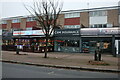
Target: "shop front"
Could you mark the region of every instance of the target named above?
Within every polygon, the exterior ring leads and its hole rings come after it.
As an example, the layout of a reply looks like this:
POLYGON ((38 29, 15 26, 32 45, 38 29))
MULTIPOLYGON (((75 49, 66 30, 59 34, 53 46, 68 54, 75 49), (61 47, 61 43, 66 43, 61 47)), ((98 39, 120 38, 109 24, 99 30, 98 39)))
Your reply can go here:
POLYGON ((93 28, 89 29, 91 28, 87 28, 85 29, 81 29, 82 44, 82 52, 89 53, 94 53, 95 51, 98 47, 97 48, 97 43, 100 43, 100 49, 102 53, 109 53, 114 55, 115 53, 116 55, 116 49, 118 52, 119 41, 118 43, 120 36, 119 37, 120 33, 119 28, 93 28))
POLYGON ((100 48, 102 53, 112 53, 112 39, 109 37, 105 38, 107 37, 82 37, 82 52, 85 53, 95 53, 95 49, 96 51, 98 47, 97 46, 98 43, 100 43, 100 48))
POLYGON ((55 30, 54 37, 54 51, 69 52, 87 53, 95 53, 95 50, 99 49, 98 48, 97 44, 101 44, 100 45, 99 47, 101 52, 103 53, 114 54, 112 55, 116 54, 116 50, 117 51, 117 55, 118 54, 120 50, 119 49, 120 33, 119 29, 117 28, 82 28, 81 30, 79 29, 61 29, 55 30))
POLYGON ((80 52, 80 35, 79 37, 80 33, 80 30, 78 29, 57 29, 56 31, 55 29, 54 38, 54 51, 67 52, 80 52))
MULTIPOLYGON (((32 30, 30 31, 16 31, 12 34, 14 35, 15 47, 17 45, 21 46, 21 51, 30 52, 44 52, 45 51, 46 41, 44 34, 42 31, 43 30, 32 30)), ((53 42, 52 37, 51 37, 48 42, 48 47, 47 51, 49 51, 49 52, 53 51, 53 42)))

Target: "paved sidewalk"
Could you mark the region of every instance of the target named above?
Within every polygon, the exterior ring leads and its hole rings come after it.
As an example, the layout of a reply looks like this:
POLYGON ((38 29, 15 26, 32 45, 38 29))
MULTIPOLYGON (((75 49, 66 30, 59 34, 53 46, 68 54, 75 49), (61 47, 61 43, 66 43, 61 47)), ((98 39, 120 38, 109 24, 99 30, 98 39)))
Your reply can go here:
POLYGON ((83 54, 77 53, 69 53, 53 52, 49 52, 48 54, 48 58, 42 58, 44 57, 44 53, 37 53, 25 52, 21 52, 19 53, 23 55, 16 55, 16 52, 14 51, 2 51, 2 60, 5 61, 10 61, 22 63, 26 63, 40 65, 44 66, 45 64, 45 66, 56 67, 54 66, 59 67, 64 67, 80 69, 86 69, 86 70, 88 69, 95 70, 93 69, 98 70, 96 69, 101 70, 109 70, 118 71, 118 58, 116 57, 111 56, 113 55, 103 54, 102 55, 102 60, 110 64, 110 65, 103 66, 101 65, 102 66, 98 65, 92 65, 88 64, 88 61, 93 60, 94 54, 87 54, 83 53, 85 54, 81 53, 83 54), (25 54, 27 55, 24 55, 25 54))

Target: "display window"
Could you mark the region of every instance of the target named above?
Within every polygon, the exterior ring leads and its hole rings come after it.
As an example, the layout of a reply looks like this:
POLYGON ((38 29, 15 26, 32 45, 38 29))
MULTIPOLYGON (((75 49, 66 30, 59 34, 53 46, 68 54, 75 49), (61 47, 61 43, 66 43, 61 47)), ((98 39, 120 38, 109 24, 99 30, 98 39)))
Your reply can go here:
MULTIPOLYGON (((46 46, 46 39, 43 39, 39 40, 37 43, 36 41, 36 45, 40 46, 38 47, 42 47, 46 46)), ((47 46, 48 45, 49 46, 53 46, 53 41, 49 39, 48 42, 47 46)))
POLYGON ((79 40, 56 40, 56 42, 57 42, 59 46, 70 47, 79 47, 79 40))
POLYGON ((14 40, 3 40, 2 45, 14 45, 14 40))
POLYGON ((86 41, 82 42, 82 52, 86 53, 90 52, 89 51, 90 46, 89 41, 86 41))

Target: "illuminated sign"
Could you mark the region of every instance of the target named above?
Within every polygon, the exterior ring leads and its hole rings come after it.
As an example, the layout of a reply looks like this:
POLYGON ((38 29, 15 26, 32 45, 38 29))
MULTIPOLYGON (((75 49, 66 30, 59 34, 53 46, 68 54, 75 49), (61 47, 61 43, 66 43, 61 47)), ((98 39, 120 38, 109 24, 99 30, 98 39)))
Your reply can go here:
POLYGON ((116 34, 116 35, 120 34, 120 28, 85 28, 81 29, 81 35, 109 35, 116 34))
POLYGON ((44 35, 43 31, 41 30, 32 30, 28 31, 15 31, 13 32, 13 36, 24 35, 44 35))
POLYGON ((79 35, 80 35, 80 29, 56 29, 54 33, 54 36, 67 36, 74 35, 72 36, 79 35))
MULTIPOLYGON (((13 32, 13 36, 23 35, 27 35, 25 36, 30 35, 42 35, 43 37, 44 34, 42 30, 31 30, 27 31, 15 31, 13 32)), ((50 34, 53 35, 53 32, 50 34)))

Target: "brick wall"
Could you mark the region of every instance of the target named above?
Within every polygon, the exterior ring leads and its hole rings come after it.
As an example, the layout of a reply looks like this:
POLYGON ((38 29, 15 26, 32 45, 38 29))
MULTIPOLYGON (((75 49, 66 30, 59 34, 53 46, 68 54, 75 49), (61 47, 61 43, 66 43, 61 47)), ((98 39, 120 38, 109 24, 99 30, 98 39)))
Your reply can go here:
POLYGON ((80 25, 80 17, 76 17, 78 18, 66 18, 64 22, 64 25, 80 25))
POLYGON ((22 29, 26 29, 26 18, 21 18, 20 28, 22 29))
POLYGON ((108 10, 108 14, 107 21, 108 19, 108 24, 113 24, 113 26, 118 26, 119 25, 119 21, 118 10, 117 9, 115 10, 108 10))
POLYGON ((64 14, 60 14, 57 20, 57 24, 62 26, 63 28, 64 26, 64 14))
POLYGON ((11 26, 12 20, 7 20, 7 30, 11 30, 11 26))
POLYGON ((12 23, 11 29, 12 28, 20 28, 20 23, 12 23))
POLYGON ((7 24, 2 24, 2 29, 6 29, 7 28, 7 24))
POLYGON ((81 12, 80 15, 80 25, 84 25, 85 27, 89 27, 89 13, 87 12, 81 12))
POLYGON ((26 28, 31 27, 33 27, 37 25, 37 22, 35 21, 31 21, 26 23, 26 28))

